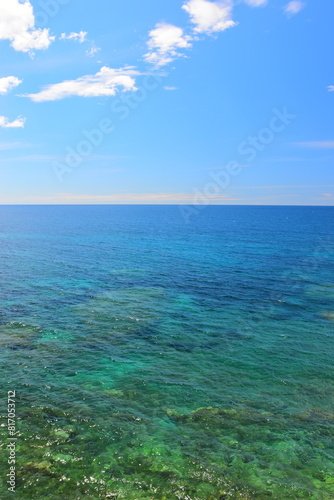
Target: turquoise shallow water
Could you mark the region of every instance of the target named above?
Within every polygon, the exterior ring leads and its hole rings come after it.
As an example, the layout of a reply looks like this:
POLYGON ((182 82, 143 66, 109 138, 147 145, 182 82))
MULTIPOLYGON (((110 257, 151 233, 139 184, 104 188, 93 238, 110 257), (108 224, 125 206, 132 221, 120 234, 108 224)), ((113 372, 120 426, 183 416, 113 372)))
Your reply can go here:
MULTIPOLYGON (((334 261, 333 208, 295 207, 207 207, 186 225, 177 207, 1 207, 0 212, 0 267, 2 276, 0 294, 1 416, 6 416, 7 390, 16 390, 17 434, 17 497, 21 499, 62 499, 189 500, 334 498, 334 458, 332 436, 334 421, 333 390, 334 261)), ((4 417, 1 430, 1 498, 11 498, 6 483, 8 470, 7 429, 4 417)))

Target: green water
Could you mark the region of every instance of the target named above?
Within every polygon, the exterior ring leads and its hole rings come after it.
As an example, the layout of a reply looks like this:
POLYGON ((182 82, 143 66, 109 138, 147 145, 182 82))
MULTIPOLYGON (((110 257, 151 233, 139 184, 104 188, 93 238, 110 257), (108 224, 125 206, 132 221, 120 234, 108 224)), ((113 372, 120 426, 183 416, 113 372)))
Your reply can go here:
MULTIPOLYGON (((334 310, 332 210, 288 208, 210 207, 189 227, 178 218, 177 207, 65 207, 29 208, 2 208, 0 261, 4 273, 1 294, 1 415, 6 416, 7 391, 16 390, 17 435, 16 450, 16 496, 21 499, 67 499, 186 500, 334 498, 333 411, 333 326, 334 310)), ((2 418, 1 498, 12 498, 5 481, 8 470, 8 422, 2 418)))

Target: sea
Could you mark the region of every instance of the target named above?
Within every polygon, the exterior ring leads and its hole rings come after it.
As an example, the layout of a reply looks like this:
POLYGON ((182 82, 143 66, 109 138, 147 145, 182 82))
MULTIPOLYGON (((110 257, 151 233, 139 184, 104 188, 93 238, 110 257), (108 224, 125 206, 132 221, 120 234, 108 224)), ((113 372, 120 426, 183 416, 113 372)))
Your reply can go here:
POLYGON ((334 207, 215 206, 201 207, 187 219, 179 206, 0 206, 0 381, 1 439, 0 470, 0 499, 63 500, 95 499, 156 500, 245 500, 334 499, 334 378, 333 367, 334 325, 334 207))

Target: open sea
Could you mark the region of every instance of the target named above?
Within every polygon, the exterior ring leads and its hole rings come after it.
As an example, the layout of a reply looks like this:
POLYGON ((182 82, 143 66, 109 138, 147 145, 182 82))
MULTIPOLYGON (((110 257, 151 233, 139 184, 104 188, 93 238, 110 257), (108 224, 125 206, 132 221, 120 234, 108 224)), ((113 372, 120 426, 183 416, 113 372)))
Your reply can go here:
POLYGON ((245 500, 334 499, 334 377, 333 370, 334 318, 334 207, 239 207, 215 206, 204 208, 186 224, 177 206, 0 206, 0 352, 1 410, 0 499, 63 500, 91 499, 138 500, 245 500), (7 415, 7 391, 15 391, 16 428, 15 455, 16 494, 8 491, 9 457, 7 415))

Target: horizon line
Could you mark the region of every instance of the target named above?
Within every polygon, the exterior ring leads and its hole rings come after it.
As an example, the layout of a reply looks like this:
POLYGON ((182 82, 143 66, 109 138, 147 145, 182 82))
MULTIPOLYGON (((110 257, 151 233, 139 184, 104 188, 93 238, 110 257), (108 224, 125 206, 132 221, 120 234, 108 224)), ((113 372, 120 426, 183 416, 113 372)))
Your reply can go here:
POLYGON ((105 203, 38 203, 40 204, 32 203, 0 203, 0 207, 13 206, 170 206, 181 207, 183 206, 197 208, 207 208, 211 206, 220 207, 309 207, 330 208, 334 208, 334 204, 332 205, 306 204, 295 204, 291 205, 287 204, 222 204, 194 205, 196 204, 179 203, 178 204, 172 203, 105 203))

